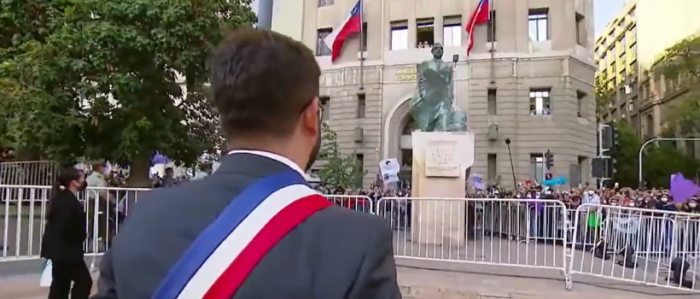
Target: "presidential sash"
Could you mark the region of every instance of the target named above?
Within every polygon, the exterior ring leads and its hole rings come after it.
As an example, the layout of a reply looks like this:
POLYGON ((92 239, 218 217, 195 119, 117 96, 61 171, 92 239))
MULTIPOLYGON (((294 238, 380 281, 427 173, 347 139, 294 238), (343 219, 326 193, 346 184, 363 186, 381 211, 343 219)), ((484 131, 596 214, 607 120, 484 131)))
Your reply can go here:
POLYGON ((262 178, 254 183, 233 199, 216 220, 199 235, 180 259, 170 271, 155 293, 152 299, 231 299, 250 273, 268 252, 272 248, 293 229, 315 213, 332 205, 326 198, 308 186, 303 176, 292 169, 284 172, 262 178))

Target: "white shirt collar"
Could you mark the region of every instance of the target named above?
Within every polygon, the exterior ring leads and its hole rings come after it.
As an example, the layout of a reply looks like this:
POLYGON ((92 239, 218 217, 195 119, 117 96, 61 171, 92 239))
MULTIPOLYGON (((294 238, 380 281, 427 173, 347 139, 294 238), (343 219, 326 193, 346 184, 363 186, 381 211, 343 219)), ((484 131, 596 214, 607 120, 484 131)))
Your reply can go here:
POLYGON ((294 162, 287 158, 280 155, 268 152, 255 150, 233 150, 228 153, 229 155, 236 154, 250 154, 257 155, 269 158, 277 161, 286 165, 296 171, 303 176, 305 176, 305 172, 294 162))

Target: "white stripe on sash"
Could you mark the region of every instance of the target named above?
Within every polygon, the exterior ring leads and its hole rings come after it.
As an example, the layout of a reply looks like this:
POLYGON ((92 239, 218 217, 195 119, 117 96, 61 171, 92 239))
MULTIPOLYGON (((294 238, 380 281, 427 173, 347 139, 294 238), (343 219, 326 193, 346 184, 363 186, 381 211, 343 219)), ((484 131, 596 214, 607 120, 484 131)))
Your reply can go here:
POLYGON ((273 217, 290 204, 302 198, 319 193, 306 185, 298 184, 285 187, 273 193, 268 197, 242 221, 234 231, 230 234, 225 239, 206 260, 189 281, 177 299, 189 299, 202 298, 210 288, 242 251, 273 217))

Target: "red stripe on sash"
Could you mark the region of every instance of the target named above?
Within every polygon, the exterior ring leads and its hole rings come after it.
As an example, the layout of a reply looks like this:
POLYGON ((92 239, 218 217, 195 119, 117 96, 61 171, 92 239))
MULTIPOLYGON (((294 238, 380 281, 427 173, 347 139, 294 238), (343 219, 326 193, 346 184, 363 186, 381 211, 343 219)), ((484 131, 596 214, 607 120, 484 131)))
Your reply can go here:
POLYGON ((316 212, 332 205, 327 199, 317 193, 300 199, 292 203, 283 209, 270 220, 241 252, 237 258, 232 262, 209 289, 202 299, 230 299, 244 282, 250 273, 270 250, 290 231, 303 222, 310 216, 316 212))

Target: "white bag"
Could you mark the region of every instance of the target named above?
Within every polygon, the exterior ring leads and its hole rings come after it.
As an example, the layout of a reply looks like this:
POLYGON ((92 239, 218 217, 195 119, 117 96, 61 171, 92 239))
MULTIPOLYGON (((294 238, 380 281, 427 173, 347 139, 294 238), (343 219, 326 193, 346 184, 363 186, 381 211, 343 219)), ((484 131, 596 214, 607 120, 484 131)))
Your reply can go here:
POLYGON ((40 283, 40 287, 50 287, 52 280, 52 262, 49 260, 47 260, 44 266, 41 274, 40 283))

